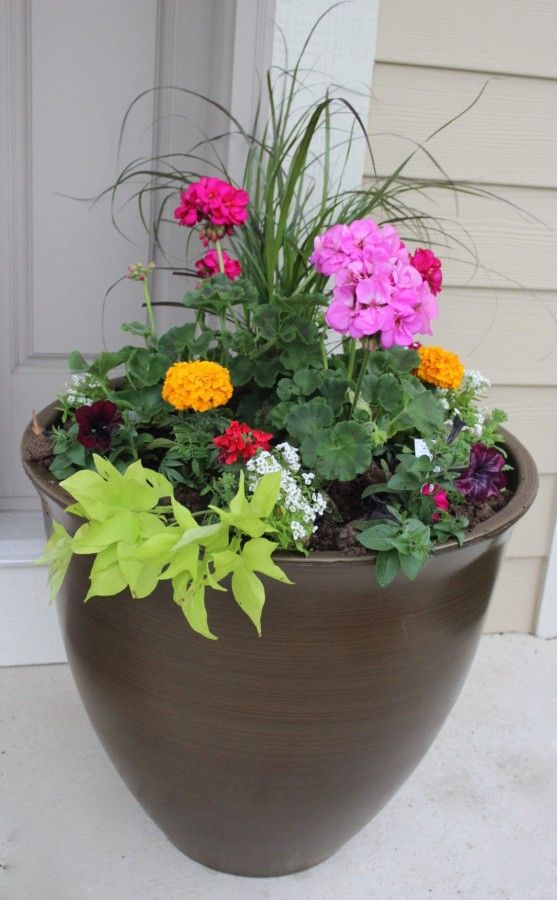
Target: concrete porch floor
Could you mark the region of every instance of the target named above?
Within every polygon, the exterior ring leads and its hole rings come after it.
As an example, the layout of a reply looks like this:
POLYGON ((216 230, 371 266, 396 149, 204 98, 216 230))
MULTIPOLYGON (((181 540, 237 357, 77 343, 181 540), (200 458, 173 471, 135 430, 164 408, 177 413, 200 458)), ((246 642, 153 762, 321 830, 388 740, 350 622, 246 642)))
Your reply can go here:
POLYGON ((110 765, 87 720, 66 665, 0 669, 0 899, 5 900, 218 900, 391 900, 553 900, 557 895, 557 644, 521 634, 484 636, 473 670, 450 719, 423 763, 382 813, 336 855, 311 871, 278 879, 254 880, 219 874, 194 863, 174 849, 136 803, 110 765))

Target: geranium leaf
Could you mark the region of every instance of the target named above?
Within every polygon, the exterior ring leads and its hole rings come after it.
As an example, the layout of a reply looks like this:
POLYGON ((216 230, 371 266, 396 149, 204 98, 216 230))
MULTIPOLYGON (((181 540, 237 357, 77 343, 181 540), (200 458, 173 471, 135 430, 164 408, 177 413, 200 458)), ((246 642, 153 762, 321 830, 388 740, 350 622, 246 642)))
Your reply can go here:
POLYGON ((304 462, 312 466, 319 465, 320 474, 327 480, 334 480, 349 481, 368 468, 372 458, 372 446, 368 431, 361 425, 353 421, 338 422, 333 428, 324 429, 302 441, 301 449, 304 462))
POLYGON ((325 399, 321 397, 317 397, 306 403, 300 404, 294 407, 288 415, 286 422, 289 433, 298 440, 302 440, 305 438, 314 438, 317 433, 322 429, 326 428, 332 424, 334 417, 333 411, 325 399))

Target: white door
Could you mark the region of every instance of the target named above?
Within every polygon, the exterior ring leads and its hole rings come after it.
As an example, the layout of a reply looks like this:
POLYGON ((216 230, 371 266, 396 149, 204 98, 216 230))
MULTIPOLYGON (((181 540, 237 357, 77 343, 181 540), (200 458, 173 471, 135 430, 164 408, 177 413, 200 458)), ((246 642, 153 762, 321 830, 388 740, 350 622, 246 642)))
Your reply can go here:
MULTIPOLYGON (((63 660, 54 614, 46 609, 45 572, 28 568, 43 544, 37 497, 19 465, 19 440, 32 411, 49 403, 67 380, 66 356, 75 349, 92 356, 102 350, 101 311, 104 290, 125 272, 130 262, 148 262, 154 255, 132 204, 119 219, 129 241, 111 228, 108 202, 91 207, 70 197, 94 197, 112 182, 118 169, 116 155, 120 125, 131 99, 155 86, 180 85, 217 99, 242 121, 250 124, 261 80, 283 40, 274 31, 274 13, 295 57, 311 25, 331 4, 326 0, 309 0, 303 5, 287 0, 269 0, 0 0, 0 242, 0 624, 0 665, 63 660)), ((131 117, 120 159, 124 163, 164 148, 185 149, 205 135, 223 131, 223 122, 213 108, 194 100, 159 89, 143 98, 131 117)), ((360 49, 351 55, 354 81, 370 85, 376 12, 376 0, 356 0, 319 32, 311 58, 327 81, 343 80, 347 56, 343 46, 334 43, 335 34, 360 49), (365 40, 360 33, 362 20, 367 24, 365 40)), ((108 350, 122 344, 119 323, 142 317, 137 286, 126 281, 108 298, 103 331, 108 350)), ((177 299, 184 286, 163 277, 154 285, 160 299, 177 299)), ((233 171, 238 171, 234 146, 228 155, 233 171)), ((176 228, 175 243, 184 240, 176 228)))

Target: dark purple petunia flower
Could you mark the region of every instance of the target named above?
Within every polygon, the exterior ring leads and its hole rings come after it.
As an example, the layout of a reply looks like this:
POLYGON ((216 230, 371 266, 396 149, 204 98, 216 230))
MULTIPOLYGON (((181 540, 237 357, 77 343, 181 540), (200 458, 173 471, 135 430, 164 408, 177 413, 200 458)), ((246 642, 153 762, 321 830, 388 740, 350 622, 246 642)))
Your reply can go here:
POLYGON ((112 437, 115 430, 122 424, 123 420, 116 405, 108 400, 99 400, 90 405, 84 405, 76 410, 75 417, 79 426, 77 440, 88 449, 106 452, 112 448, 112 437))
POLYGON ((500 452, 481 443, 475 443, 471 446, 469 466, 462 471, 460 476, 455 483, 456 488, 469 502, 476 503, 495 498, 506 485, 507 481, 505 473, 501 472, 506 460, 500 452))

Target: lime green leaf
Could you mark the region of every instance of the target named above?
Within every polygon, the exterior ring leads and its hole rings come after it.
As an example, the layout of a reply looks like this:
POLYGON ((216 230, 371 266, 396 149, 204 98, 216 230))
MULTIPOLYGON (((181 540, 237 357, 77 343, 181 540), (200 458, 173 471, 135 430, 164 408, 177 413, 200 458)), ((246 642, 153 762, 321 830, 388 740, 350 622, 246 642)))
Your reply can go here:
POLYGON ((257 571, 283 583, 292 584, 292 583, 283 571, 272 561, 271 556, 278 545, 264 538, 260 538, 250 540, 244 545, 241 556, 243 564, 253 571, 257 571))
POLYGON ((127 544, 120 542, 117 547, 119 567, 128 584, 133 597, 142 598, 151 594, 158 583, 163 563, 159 557, 142 560, 137 558, 136 552, 137 548, 135 544, 127 544))
POLYGON ((190 511, 172 496, 172 500, 171 500, 174 517, 177 523, 184 529, 189 529, 197 526, 196 520, 190 511))
POLYGON ((60 588, 63 581, 72 556, 71 537, 61 524, 54 520, 53 523, 53 532, 46 545, 43 555, 36 561, 35 565, 48 565, 49 569, 48 582, 50 586, 51 596, 51 600, 54 600, 60 588))
POLYGON ((161 576, 162 579, 172 579, 186 572, 194 579, 197 574, 199 555, 199 548, 196 544, 192 544, 182 548, 173 554, 170 563, 161 576))
POLYGON ((240 562, 240 555, 229 548, 220 552, 213 553, 211 559, 213 566, 213 575, 216 580, 220 581, 236 569, 240 562))
POLYGON ((259 480, 250 504, 251 510, 254 514, 262 518, 268 517, 272 512, 276 504, 280 490, 281 476, 281 472, 273 472, 262 476, 259 480))
POLYGON ((112 545, 97 553, 96 559, 94 564, 96 573, 103 571, 118 562, 117 544, 112 544, 112 545))
POLYGON ((261 615, 265 600, 265 592, 263 584, 259 578, 248 568, 244 564, 240 564, 236 570, 232 573, 232 589, 235 600, 243 611, 250 619, 256 627, 259 637, 261 634, 261 615))
POLYGON ((72 551, 77 554, 93 554, 118 541, 123 541, 129 544, 135 544, 139 537, 139 525, 131 510, 122 510, 104 521, 96 521, 83 524, 76 533, 72 542, 72 551))
POLYGON ((166 562, 169 560, 171 552, 175 546, 181 534, 180 530, 174 527, 168 527, 161 532, 153 535, 145 540, 143 543, 136 546, 136 552, 137 558, 142 560, 152 558, 160 557, 166 562))
POLYGON ((186 530, 176 544, 176 549, 186 546, 193 543, 204 544, 219 531, 222 527, 221 523, 216 523, 205 526, 195 526, 186 530))
POLYGON ((157 515, 149 512, 136 512, 134 516, 139 528, 139 532, 142 538, 149 538, 155 535, 163 533, 166 529, 165 525, 157 515))
POLYGON ((243 532, 251 537, 259 537, 266 532, 271 532, 277 530, 269 525, 258 517, 254 515, 247 515, 235 514, 225 511, 219 510, 219 514, 223 523, 243 532))
POLYGON ((216 636, 209 630, 205 602, 205 588, 202 587, 189 593, 182 602, 182 610, 191 628, 202 635, 212 640, 217 640, 216 636))
POLYGON ((230 502, 229 507, 230 513, 239 514, 249 512, 250 506, 245 494, 244 481, 244 474, 242 470, 240 473, 239 480, 238 491, 234 497, 230 502))
POLYGON ((93 564, 90 577, 90 587, 85 599, 85 601, 95 596, 113 596, 118 594, 127 587, 127 581, 121 570, 118 561, 99 569, 97 556, 93 564))

